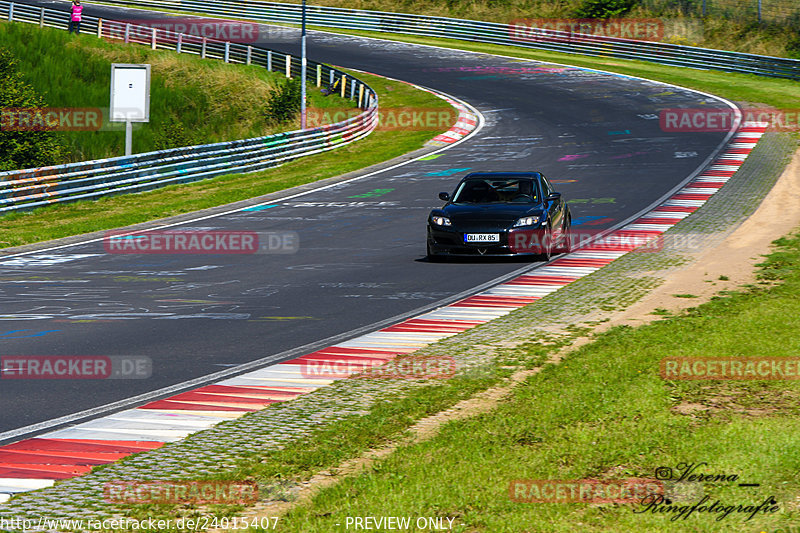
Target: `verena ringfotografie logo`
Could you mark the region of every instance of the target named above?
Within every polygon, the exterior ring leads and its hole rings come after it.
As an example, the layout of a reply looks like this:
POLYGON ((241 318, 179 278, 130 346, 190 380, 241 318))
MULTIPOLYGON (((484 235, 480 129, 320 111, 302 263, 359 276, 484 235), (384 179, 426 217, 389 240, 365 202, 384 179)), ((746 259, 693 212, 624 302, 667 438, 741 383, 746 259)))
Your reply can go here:
POLYGON ((663 379, 671 380, 800 380, 800 357, 668 357, 660 360, 660 374, 663 379))
MULTIPOLYGON (((458 120, 458 110, 454 108, 443 109, 406 107, 386 108, 381 107, 378 111, 378 130, 444 131, 450 128, 458 120)), ((308 108, 307 113, 307 127, 322 127, 353 118, 361 114, 363 110, 356 108, 308 108)))
POLYGON ((662 40, 664 35, 664 23, 657 19, 542 19, 518 19, 511 21, 508 27, 509 36, 512 40, 526 42, 572 42, 582 40, 595 40, 605 38, 656 41, 662 40))
POLYGON ((103 125, 103 114, 100 108, 38 108, 34 107, 28 108, 6 107, 8 108, 0 108, 0 130, 5 131, 99 131, 103 125))
POLYGON ((152 362, 150 358, 145 356, 0 356, 0 379, 146 379, 152 375, 152 362))
MULTIPOLYGON (((708 108, 672 108, 659 111, 659 124, 662 131, 667 132, 727 132, 735 125, 737 114, 733 109, 708 108)), ((754 108, 741 109, 741 122, 750 122, 767 123, 767 131, 792 132, 800 131, 800 110, 783 110, 766 107, 754 108)))
POLYGON ((663 481, 669 489, 667 494, 651 494, 642 499, 639 508, 632 510, 637 514, 649 514, 662 516, 672 522, 689 519, 694 514, 699 515, 704 514, 712 516, 718 522, 733 516, 744 517, 745 523, 758 515, 767 515, 780 511, 779 501, 772 495, 766 497, 760 496, 753 497, 752 488, 759 487, 761 483, 743 483, 738 474, 723 471, 707 472, 708 462, 678 462, 676 469, 668 466, 660 466, 655 469, 656 478, 663 481), (732 488, 745 488, 745 502, 740 501, 733 503, 714 497, 706 491, 705 487, 716 488, 725 484, 732 488))
POLYGON ((661 481, 650 479, 631 478, 623 480, 596 480, 592 479, 576 480, 512 480, 509 486, 509 496, 512 501, 530 503, 638 503, 648 496, 659 495, 663 494, 664 488, 661 481))
POLYGON ((179 34, 183 43, 200 43, 203 38, 238 43, 254 43, 260 41, 259 25, 254 23, 208 18, 193 18, 170 17, 159 19, 133 19, 125 21, 103 21, 103 36, 118 39, 124 39, 127 31, 128 39, 134 41, 150 41, 153 29, 157 30, 157 41, 177 43, 179 34))
POLYGON ((448 379, 455 375, 456 367, 455 360, 450 357, 406 357, 384 361, 371 359, 343 358, 336 359, 314 360, 303 360, 301 364, 301 373, 305 378, 316 379, 340 379, 344 378, 375 379, 402 379, 411 380, 434 379, 448 379))
POLYGON ((107 232, 103 239, 103 245, 106 253, 125 254, 295 254, 299 248, 299 235, 292 231, 271 231, 267 232, 247 231, 208 231, 186 230, 155 230, 138 232, 114 231, 107 232))
POLYGON ((259 491, 257 483, 250 481, 117 481, 104 484, 104 500, 109 503, 122 504, 189 504, 193 505, 206 504, 253 504, 259 500, 259 491))

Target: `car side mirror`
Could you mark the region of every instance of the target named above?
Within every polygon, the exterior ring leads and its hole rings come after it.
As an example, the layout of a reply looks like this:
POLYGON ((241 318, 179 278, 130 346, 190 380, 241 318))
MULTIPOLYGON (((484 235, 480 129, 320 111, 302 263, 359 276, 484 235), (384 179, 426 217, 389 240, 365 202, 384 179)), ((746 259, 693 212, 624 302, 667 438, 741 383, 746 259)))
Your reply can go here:
POLYGON ((561 193, 559 192, 553 192, 547 197, 547 201, 557 201, 561 199, 561 193))
POLYGON ((438 195, 439 200, 448 201, 450 200, 450 196, 448 192, 440 192, 438 195))

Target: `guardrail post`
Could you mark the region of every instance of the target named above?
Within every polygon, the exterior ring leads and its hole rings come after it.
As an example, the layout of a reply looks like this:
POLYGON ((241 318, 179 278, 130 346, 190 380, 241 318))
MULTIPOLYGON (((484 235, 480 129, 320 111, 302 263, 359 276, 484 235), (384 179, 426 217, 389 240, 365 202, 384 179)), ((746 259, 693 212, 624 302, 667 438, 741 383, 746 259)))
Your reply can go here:
POLYGON ((39 23, 40 28, 44 26, 44 23, 45 9, 43 6, 40 10, 39 23))
POLYGON ((319 64, 317 64, 316 69, 316 86, 319 87, 321 86, 321 70, 322 66, 319 64))
POLYGON ((363 98, 364 94, 364 87, 363 83, 360 83, 359 86, 358 106, 358 107, 362 107, 363 98))
POLYGON ((157 30, 156 28, 152 28, 151 39, 151 47, 154 51, 155 50, 157 46, 157 30))
POLYGON ((333 70, 330 70, 329 73, 329 84, 332 88, 334 82, 334 78, 335 74, 333 70))
POLYGON ((176 51, 179 55, 181 53, 182 47, 183 34, 179 32, 176 47, 176 51))
POLYGON ((341 91, 340 95, 343 99, 345 96, 345 91, 347 83, 347 79, 346 75, 343 74, 341 78, 341 91))
POLYGON ((98 18, 97 27, 97 36, 98 38, 102 38, 102 18, 98 18))
POLYGON ((224 58, 224 62, 227 63, 229 62, 230 54, 230 42, 226 40, 225 45, 224 58))
POLYGON ((8 21, 11 22, 13 21, 13 17, 14 5, 16 5, 12 2, 9 6, 8 21))
POLYGON ((125 27, 124 41, 125 43, 129 43, 130 35, 130 27, 131 27, 130 23, 127 23, 125 27))
POLYGON ((267 54, 267 64, 266 69, 271 72, 272 70, 272 51, 268 49, 267 54))
POLYGON ((355 93, 356 85, 354 80, 350 85, 350 98, 351 100, 355 98, 355 93))
POLYGON ((252 46, 248 44, 247 49, 246 60, 246 64, 249 65, 251 64, 252 54, 252 46))
POLYGON ((203 37, 202 39, 201 54, 201 58, 205 58, 206 56, 207 37, 203 37))
POLYGON ((287 54, 286 57, 285 74, 287 78, 291 78, 291 55, 287 54))

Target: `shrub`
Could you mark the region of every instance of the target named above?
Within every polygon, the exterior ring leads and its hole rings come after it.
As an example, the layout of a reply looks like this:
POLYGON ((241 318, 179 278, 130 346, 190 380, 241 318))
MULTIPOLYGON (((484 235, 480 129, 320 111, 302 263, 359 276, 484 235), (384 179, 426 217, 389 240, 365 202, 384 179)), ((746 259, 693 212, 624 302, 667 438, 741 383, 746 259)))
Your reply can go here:
MULTIPOLYGON (((16 131, 3 129, 4 123, 0 121, 0 171, 12 170, 53 165, 60 161, 65 155, 66 149, 51 131, 16 131)), ((7 108, 32 108, 45 107, 44 98, 25 82, 17 67, 17 63, 13 55, 6 49, 0 47, 0 110, 7 108)))
POLYGON ((576 17, 581 18, 600 19, 604 19, 621 16, 628 12, 637 2, 637 0, 583 0, 575 12, 576 17))
POLYGON ((288 79, 282 83, 273 91, 264 111, 265 120, 269 124, 282 124, 291 120, 296 116, 300 109, 300 104, 301 88, 299 80, 293 79, 288 79))
POLYGON ((171 116, 163 126, 158 130, 154 136, 154 148, 157 150, 162 150, 193 145, 198 143, 195 135, 187 133, 183 124, 176 117, 171 116))

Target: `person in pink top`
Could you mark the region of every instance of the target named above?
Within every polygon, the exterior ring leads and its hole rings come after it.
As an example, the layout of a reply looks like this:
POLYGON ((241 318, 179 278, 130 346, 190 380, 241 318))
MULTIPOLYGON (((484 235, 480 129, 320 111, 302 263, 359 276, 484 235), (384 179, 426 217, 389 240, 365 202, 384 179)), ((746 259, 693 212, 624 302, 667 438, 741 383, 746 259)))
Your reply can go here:
POLYGON ((73 0, 73 4, 71 7, 71 12, 69 26, 68 30, 71 34, 74 28, 76 35, 80 30, 80 22, 81 22, 83 6, 81 5, 80 0, 73 0))

